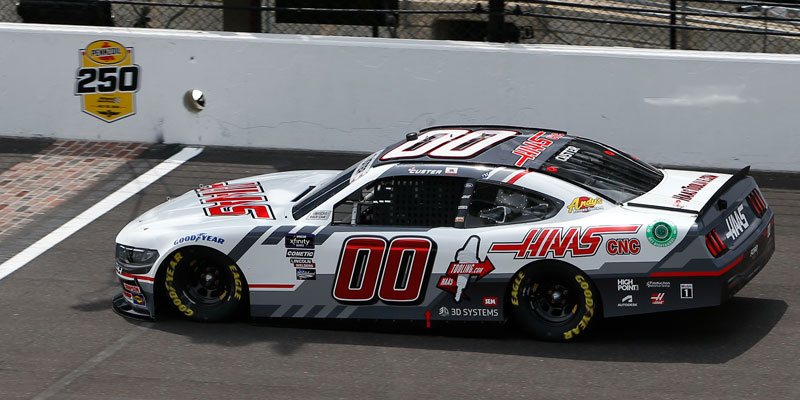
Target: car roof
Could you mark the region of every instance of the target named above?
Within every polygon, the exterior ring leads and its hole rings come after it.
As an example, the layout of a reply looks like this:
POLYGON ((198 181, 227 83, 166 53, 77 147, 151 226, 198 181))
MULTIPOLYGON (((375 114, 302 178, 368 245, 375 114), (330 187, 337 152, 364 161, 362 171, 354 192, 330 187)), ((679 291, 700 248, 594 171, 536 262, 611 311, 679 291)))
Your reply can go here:
POLYGON ((409 133, 406 140, 394 144, 382 150, 372 165, 376 166, 393 163, 457 163, 500 166, 516 168, 536 169, 552 156, 556 154, 574 138, 563 131, 548 129, 494 125, 459 125, 457 126, 439 126, 424 129, 417 133, 409 133))

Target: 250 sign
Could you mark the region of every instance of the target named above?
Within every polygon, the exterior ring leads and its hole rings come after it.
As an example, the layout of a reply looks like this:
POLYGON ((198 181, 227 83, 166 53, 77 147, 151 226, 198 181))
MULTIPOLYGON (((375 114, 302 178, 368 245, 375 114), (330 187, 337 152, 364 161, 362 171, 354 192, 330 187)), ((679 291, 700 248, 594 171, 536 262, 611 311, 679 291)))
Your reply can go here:
POLYGON ((378 300, 390 304, 416 304, 424 298, 423 287, 428 278, 435 258, 436 246, 430 239, 418 237, 398 237, 388 242, 385 238, 366 236, 349 237, 344 244, 339 261, 333 289, 333 297, 339 302, 351 304, 371 304, 378 300))
POLYGON ((131 66, 111 67, 89 68, 82 68, 78 70, 76 77, 77 80, 75 92, 77 95, 100 93, 135 92, 139 90, 139 81, 140 69, 138 65, 131 66))

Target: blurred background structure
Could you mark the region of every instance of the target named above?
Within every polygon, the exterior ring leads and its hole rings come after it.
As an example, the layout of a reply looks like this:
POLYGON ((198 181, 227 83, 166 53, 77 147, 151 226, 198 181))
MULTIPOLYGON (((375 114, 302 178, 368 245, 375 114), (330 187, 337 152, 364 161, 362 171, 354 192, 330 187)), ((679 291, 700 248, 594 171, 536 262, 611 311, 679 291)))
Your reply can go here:
POLYGON ((462 0, 132 0, 0 0, 0 21, 215 31, 261 32, 265 33, 501 42, 703 50, 800 54, 800 0, 769 2, 729 0, 533 0, 517 1, 495 0, 482 1, 462 0))

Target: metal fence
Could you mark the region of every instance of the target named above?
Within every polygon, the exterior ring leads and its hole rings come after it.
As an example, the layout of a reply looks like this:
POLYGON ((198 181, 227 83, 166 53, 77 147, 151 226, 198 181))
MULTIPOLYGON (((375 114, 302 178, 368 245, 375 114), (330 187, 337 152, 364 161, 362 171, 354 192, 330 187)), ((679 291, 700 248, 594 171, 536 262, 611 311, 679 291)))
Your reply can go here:
MULTIPOLYGON (((23 22, 39 21, 49 15, 59 23, 84 23, 65 10, 79 7, 83 10, 100 7, 108 7, 109 19, 101 24, 128 27, 179 29, 211 31, 241 31, 292 34, 355 36, 447 40, 462 40, 682 49, 784 53, 800 53, 800 4, 792 2, 755 2, 734 0, 698 1, 658 0, 532 0, 528 1, 412 0, 136 0, 16 0, 0 0, 0 21, 23 22)), ((94 14, 105 12, 94 10, 94 14)))

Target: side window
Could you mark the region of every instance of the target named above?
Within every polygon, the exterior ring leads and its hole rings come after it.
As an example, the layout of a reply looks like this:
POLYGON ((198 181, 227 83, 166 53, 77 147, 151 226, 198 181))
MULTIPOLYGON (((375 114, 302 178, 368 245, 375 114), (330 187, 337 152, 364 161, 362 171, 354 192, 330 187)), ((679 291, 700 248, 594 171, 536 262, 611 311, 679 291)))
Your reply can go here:
POLYGON ((378 180, 370 183, 353 193, 334 207, 333 224, 374 225, 420 227, 453 227, 467 179, 454 177, 434 177, 396 176, 378 180))
POLYGON ((559 201, 547 198, 533 192, 525 191, 509 186, 481 182, 477 182, 472 195, 465 220, 465 224, 467 228, 537 221, 549 218, 555 215, 563 204, 559 201))

